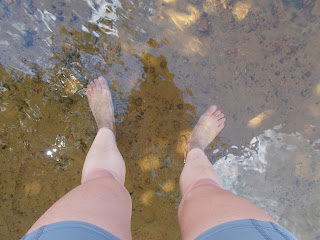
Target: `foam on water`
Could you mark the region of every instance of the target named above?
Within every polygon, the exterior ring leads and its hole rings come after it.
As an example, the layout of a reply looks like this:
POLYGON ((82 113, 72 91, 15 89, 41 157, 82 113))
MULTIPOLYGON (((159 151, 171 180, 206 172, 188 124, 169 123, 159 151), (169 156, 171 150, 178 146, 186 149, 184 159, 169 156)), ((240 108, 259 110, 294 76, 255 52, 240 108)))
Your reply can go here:
POLYGON ((118 37, 118 30, 116 24, 118 20, 118 10, 122 8, 121 2, 117 0, 108 1, 104 0, 85 0, 81 1, 70 0, 70 1, 57 3, 48 1, 21 3, 17 2, 11 3, 3 3, 7 8, 10 13, 1 18, 0 25, 1 32, 0 35, 0 63, 5 66, 9 66, 19 70, 28 74, 35 74, 34 70, 29 66, 39 66, 47 68, 52 68, 56 64, 51 60, 57 49, 61 49, 62 43, 65 37, 61 32, 61 28, 65 27, 76 31, 89 33, 93 36, 99 38, 102 33, 118 37), (97 30, 90 29, 89 24, 96 25, 99 29, 97 30))
POLYGON ((320 176, 320 139, 312 142, 305 138, 299 133, 293 133, 289 134, 278 132, 282 127, 277 126, 273 129, 270 129, 252 139, 249 147, 239 146, 232 146, 231 149, 240 149, 241 154, 230 154, 218 160, 214 165, 221 179, 224 188, 249 200, 257 205, 269 213, 274 218, 290 230, 294 232, 308 232, 312 236, 316 236, 318 229, 314 226, 310 225, 305 219, 316 219, 319 213, 314 211, 314 207, 320 204, 319 186, 320 176))
POLYGON ((109 26, 102 22, 102 20, 108 20, 112 22, 114 22, 119 19, 116 13, 117 9, 122 9, 122 6, 119 0, 112 0, 112 2, 108 2, 104 0, 97 0, 95 3, 91 0, 85 0, 91 8, 92 12, 91 18, 87 21, 90 23, 96 24, 100 29, 103 29, 106 34, 109 34, 114 35, 118 37, 118 30, 115 24, 112 24, 112 26, 109 26))

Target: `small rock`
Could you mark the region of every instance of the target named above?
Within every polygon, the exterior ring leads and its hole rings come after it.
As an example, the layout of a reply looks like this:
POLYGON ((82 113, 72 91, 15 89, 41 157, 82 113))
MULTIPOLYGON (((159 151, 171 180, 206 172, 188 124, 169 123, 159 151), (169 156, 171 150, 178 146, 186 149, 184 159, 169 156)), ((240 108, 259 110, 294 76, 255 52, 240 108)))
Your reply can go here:
POLYGON ((307 72, 303 75, 306 77, 310 77, 311 76, 311 72, 307 72))
POLYGON ((178 109, 182 110, 183 108, 183 104, 178 104, 177 107, 178 109))
POLYGON ((187 63, 189 60, 186 58, 184 58, 183 61, 183 63, 187 63))
POLYGON ((137 98, 136 100, 135 98, 134 104, 137 106, 141 106, 142 104, 142 98, 137 98))
POLYGON ((7 91, 10 91, 10 86, 7 84, 3 84, 3 88, 7 89, 7 91))
POLYGON ((69 104, 73 104, 74 101, 70 98, 68 97, 62 97, 61 101, 59 102, 69 104))
POLYGON ((203 18, 200 22, 197 29, 199 30, 197 31, 204 32, 208 32, 209 28, 208 18, 207 20, 207 18, 203 18))
POLYGON ((163 68, 166 68, 167 66, 167 62, 168 61, 164 60, 160 62, 160 66, 163 68))
POLYGON ((238 119, 236 114, 233 114, 232 117, 234 119, 235 123, 238 119))
POLYGON ((304 97, 306 97, 310 91, 309 89, 304 89, 306 90, 301 90, 301 95, 304 97))

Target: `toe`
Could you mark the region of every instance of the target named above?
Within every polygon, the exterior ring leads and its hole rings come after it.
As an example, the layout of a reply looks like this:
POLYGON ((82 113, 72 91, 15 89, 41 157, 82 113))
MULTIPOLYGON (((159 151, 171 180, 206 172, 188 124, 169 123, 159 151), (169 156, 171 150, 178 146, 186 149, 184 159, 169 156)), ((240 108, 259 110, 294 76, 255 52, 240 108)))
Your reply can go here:
POLYGON ((210 116, 216 111, 217 107, 216 105, 212 105, 202 114, 205 116, 210 116))
POLYGON ((216 111, 213 115, 214 117, 218 117, 221 113, 221 111, 220 110, 216 111))
POLYGON ((98 79, 94 79, 94 83, 96 88, 101 89, 102 87, 98 79))
POLYGON ((92 90, 91 82, 88 86, 87 84, 87 92, 89 91, 93 91, 92 90))
POLYGON ((93 82, 97 79, 95 79, 91 81, 88 86, 90 86, 90 87, 92 91, 96 88, 95 82, 93 82))
POLYGON ((98 79, 99 82, 101 86, 109 86, 107 84, 107 80, 102 76, 101 75, 98 79))
POLYGON ((222 112, 221 114, 217 116, 218 121, 219 120, 223 118, 224 116, 224 114, 222 112))
POLYGON ((226 118, 220 118, 222 119, 218 120, 218 123, 219 125, 226 122, 226 118))
POLYGON ((91 88, 90 90, 89 88, 89 86, 86 91, 87 98, 88 97, 90 97, 92 92, 91 88))
POLYGON ((225 124, 225 122, 224 122, 220 124, 217 129, 218 131, 218 133, 224 128, 225 124))

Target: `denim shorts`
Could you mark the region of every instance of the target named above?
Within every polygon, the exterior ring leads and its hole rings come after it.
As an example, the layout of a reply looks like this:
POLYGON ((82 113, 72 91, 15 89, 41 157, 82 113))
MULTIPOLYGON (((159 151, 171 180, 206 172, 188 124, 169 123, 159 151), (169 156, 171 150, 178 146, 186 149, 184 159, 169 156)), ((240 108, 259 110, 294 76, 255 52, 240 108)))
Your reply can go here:
POLYGON ((261 221, 256 220, 252 219, 246 219, 244 220, 240 220, 228 222, 217 226, 210 229, 206 231, 196 238, 195 240, 236 240, 234 239, 243 240, 298 240, 294 235, 284 228, 278 225, 271 222, 261 221))
MULTIPOLYGON (((260 221, 250 219, 248 220, 240 220, 228 222, 217 226, 210 229, 198 236, 195 240, 236 240, 234 239, 243 240, 298 240, 288 231, 280 226, 270 222, 260 221)), ((64 221, 47 225, 40 228, 23 237, 21 240, 118 240, 120 239, 105 230, 88 223, 76 221, 64 221)))

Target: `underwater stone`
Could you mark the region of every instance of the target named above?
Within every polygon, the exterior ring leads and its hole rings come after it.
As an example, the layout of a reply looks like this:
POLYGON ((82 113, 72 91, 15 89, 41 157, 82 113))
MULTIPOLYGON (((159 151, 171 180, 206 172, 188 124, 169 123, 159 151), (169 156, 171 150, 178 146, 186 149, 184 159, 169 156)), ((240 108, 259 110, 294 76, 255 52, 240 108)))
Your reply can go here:
POLYGON ((10 90, 10 86, 7 84, 3 84, 4 89, 5 87, 9 92, 10 90))
POLYGON ((204 32, 208 32, 209 30, 209 22, 207 18, 203 18, 200 22, 197 28, 199 30, 197 31, 204 32))
POLYGON ((303 75, 306 77, 310 77, 311 76, 311 72, 307 72, 303 75))
POLYGON ((141 106, 142 104, 142 98, 137 98, 136 100, 135 98, 134 104, 137 106, 141 106))
POLYGON ((61 103, 72 104, 73 104, 74 101, 70 98, 68 97, 64 97, 61 99, 61 103))
POLYGON ((304 97, 306 97, 310 91, 309 89, 304 89, 306 90, 301 90, 301 95, 304 97))
POLYGON ((161 61, 160 65, 162 68, 166 68, 167 66, 167 62, 168 61, 165 60, 161 61))

